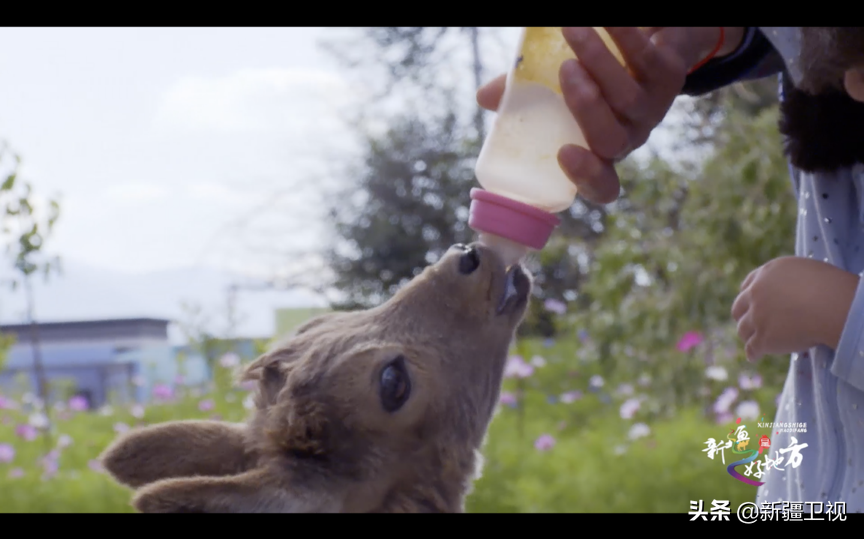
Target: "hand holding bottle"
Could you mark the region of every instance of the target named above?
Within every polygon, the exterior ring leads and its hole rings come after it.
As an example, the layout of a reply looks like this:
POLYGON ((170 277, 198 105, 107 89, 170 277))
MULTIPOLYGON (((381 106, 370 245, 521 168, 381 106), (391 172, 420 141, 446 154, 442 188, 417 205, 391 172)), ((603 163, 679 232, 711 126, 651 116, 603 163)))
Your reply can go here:
MULTIPOLYGON (((569 60, 560 65, 559 80, 565 103, 580 127, 590 150, 573 144, 562 146, 557 155, 559 165, 584 198, 595 203, 609 203, 618 198, 621 184, 613 165, 646 143, 652 130, 664 119, 672 104, 683 88, 688 71, 716 49, 721 34, 719 28, 681 27, 627 28, 605 28, 624 60, 626 68, 619 62, 596 31, 590 27, 562 28, 563 35, 578 59, 569 60)), ((502 75, 483 87, 477 94, 478 104, 488 110, 497 110, 504 92, 507 77, 502 75)), ((724 39, 714 57, 727 55, 736 49, 742 38, 744 28, 725 28, 724 39)))

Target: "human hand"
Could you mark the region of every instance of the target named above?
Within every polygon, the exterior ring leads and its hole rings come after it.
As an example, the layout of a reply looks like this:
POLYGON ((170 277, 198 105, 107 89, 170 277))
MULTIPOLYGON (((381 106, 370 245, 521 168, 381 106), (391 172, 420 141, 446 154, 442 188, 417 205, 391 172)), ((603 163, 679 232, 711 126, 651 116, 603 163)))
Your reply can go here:
MULTIPOLYGON (((645 143, 653 129, 660 123, 683 88, 688 70, 713 50, 720 34, 719 28, 660 27, 645 28, 605 28, 619 49, 628 67, 623 67, 614 57, 595 30, 589 27, 569 27, 563 29, 563 35, 579 60, 565 61, 559 72, 560 83, 566 104, 584 133, 589 149, 567 144, 559 150, 558 161, 563 171, 574 183, 583 198, 596 203, 609 203, 618 198, 620 183, 614 164, 645 143)), ((478 105, 488 110, 496 111, 504 92, 507 75, 501 75, 479 90, 477 96, 478 105)), ((733 47, 725 46, 718 52, 718 56, 732 51, 740 39, 737 33, 724 40, 733 47)))
POLYGON ((738 324, 738 335, 746 343, 745 350, 748 361, 755 361, 766 355, 800 352, 816 345, 824 345, 836 350, 858 285, 859 277, 827 263, 801 257, 782 257, 770 261, 749 274, 742 283, 741 290, 732 307, 731 314, 738 324))

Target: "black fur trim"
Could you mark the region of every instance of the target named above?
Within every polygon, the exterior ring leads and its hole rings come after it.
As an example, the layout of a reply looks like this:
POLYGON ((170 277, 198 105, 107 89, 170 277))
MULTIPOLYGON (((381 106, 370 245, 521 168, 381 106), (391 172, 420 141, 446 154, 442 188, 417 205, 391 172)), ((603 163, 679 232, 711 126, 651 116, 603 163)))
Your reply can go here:
POLYGON ((792 165, 806 172, 828 172, 852 166, 857 163, 864 163, 864 103, 856 101, 843 91, 838 90, 814 96, 797 89, 788 81, 788 75, 784 74, 784 98, 780 105, 780 131, 784 138, 784 150, 792 165))

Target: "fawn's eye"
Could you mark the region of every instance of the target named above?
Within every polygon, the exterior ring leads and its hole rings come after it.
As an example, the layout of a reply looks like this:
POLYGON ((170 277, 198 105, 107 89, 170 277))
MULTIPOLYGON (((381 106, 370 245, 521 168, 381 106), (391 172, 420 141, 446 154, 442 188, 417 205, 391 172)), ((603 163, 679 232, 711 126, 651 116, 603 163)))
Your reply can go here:
POLYGON ((410 396, 411 388, 410 379, 406 369, 404 357, 400 355, 385 366, 381 373, 379 393, 383 409, 390 413, 394 412, 401 408, 410 396))

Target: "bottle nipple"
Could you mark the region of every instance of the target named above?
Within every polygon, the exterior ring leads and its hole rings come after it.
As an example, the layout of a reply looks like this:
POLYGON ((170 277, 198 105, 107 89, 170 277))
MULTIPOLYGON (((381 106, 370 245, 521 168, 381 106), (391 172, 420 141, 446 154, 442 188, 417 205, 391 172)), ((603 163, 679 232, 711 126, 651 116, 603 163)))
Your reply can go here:
MULTIPOLYGON (((501 247, 503 251, 515 253, 517 249, 513 244, 523 251, 530 249, 541 250, 546 244, 553 231, 560 223, 560 219, 555 215, 531 206, 475 187, 470 192, 471 200, 469 226, 490 242, 501 247), (497 240, 489 240, 492 235, 504 240, 508 240, 506 244, 497 240)), ((510 254, 511 259, 516 254, 510 254)))

